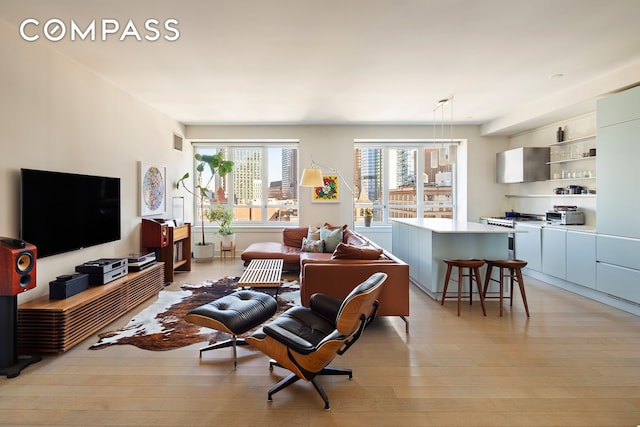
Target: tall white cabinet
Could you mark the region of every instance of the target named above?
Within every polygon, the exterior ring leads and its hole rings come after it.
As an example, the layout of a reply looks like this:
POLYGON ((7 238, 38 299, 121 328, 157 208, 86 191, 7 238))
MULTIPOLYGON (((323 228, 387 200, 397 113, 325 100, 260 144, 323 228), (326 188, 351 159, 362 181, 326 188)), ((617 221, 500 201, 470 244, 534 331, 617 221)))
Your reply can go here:
POLYGON ((640 222, 637 217, 640 212, 640 199, 637 195, 637 186, 640 180, 640 86, 602 99, 598 101, 597 120, 598 125, 597 146, 598 159, 597 228, 596 255, 597 262, 596 273, 596 288, 600 291, 640 304, 640 222))
POLYGON ((598 233, 635 238, 640 238, 640 222, 638 218, 640 207, 637 186, 640 181, 640 86, 599 100, 597 107, 597 121, 598 125, 597 142, 597 174, 598 178, 597 197, 597 216, 596 221, 598 233))

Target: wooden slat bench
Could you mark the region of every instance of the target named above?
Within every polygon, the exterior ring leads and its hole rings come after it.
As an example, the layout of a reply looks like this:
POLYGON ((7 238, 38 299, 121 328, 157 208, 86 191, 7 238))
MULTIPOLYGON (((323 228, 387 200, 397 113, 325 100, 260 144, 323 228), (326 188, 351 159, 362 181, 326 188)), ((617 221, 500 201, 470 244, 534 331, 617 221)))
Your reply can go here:
POLYGON ((241 287, 252 287, 257 288, 261 287, 276 288, 276 292, 275 297, 277 298, 278 293, 281 283, 281 278, 283 266, 283 259, 253 259, 246 268, 239 280, 238 285, 241 287))

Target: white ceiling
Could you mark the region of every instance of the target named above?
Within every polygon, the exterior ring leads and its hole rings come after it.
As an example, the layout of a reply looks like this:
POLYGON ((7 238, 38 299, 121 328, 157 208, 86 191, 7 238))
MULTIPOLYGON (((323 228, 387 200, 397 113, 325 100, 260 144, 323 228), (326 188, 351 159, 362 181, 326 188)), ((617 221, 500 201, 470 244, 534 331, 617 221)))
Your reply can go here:
POLYGON ((511 133, 537 124, 593 110, 595 97, 640 82, 640 1, 636 0, 167 0, 0 0, 0 18, 17 28, 25 18, 37 18, 42 24, 53 17, 85 27, 91 20, 116 19, 124 26, 130 18, 144 37, 145 19, 178 19, 179 40, 136 41, 132 36, 121 42, 115 34, 106 41, 49 41, 43 38, 32 43, 56 49, 177 120, 189 124, 431 124, 437 100, 453 97, 453 120, 457 123, 482 124, 485 133, 511 133), (553 74, 564 74, 563 78, 551 79, 553 74))

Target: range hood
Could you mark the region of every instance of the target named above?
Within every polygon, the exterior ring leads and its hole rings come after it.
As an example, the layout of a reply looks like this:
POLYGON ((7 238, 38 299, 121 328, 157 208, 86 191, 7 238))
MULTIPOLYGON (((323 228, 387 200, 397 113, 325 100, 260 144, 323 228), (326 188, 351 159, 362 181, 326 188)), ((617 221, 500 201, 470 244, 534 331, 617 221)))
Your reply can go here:
POLYGON ((518 183, 549 180, 550 176, 550 147, 522 147, 501 152, 496 154, 496 181, 499 183, 518 183))

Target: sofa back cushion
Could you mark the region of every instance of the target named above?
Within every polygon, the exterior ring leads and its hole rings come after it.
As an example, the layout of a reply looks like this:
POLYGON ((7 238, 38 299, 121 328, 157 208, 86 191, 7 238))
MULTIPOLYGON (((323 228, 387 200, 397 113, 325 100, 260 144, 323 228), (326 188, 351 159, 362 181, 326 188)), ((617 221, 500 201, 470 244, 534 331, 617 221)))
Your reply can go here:
POLYGON ((343 237, 343 243, 350 244, 357 246, 367 245, 368 241, 363 238, 359 235, 354 233, 352 230, 348 229, 347 228, 344 232, 343 237))
POLYGON ((301 249, 303 237, 307 237, 308 231, 308 227, 294 227, 290 228, 285 228, 283 231, 283 245, 301 249))
POLYGON ((383 253, 383 249, 370 246, 358 246, 349 244, 339 243, 333 253, 331 259, 350 259, 373 260, 379 259, 383 253))

